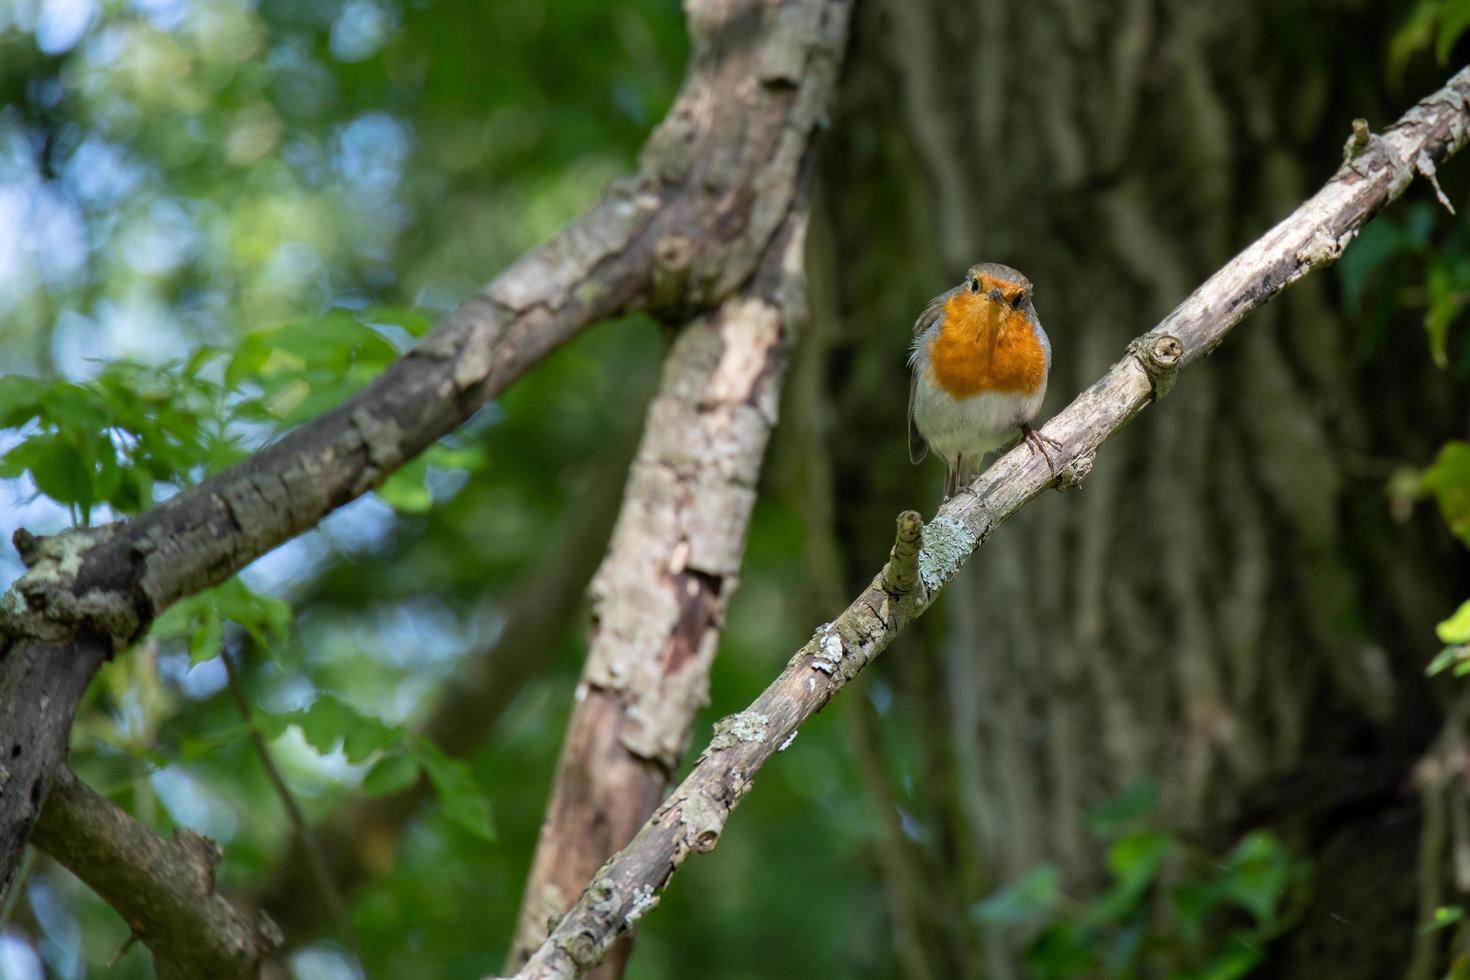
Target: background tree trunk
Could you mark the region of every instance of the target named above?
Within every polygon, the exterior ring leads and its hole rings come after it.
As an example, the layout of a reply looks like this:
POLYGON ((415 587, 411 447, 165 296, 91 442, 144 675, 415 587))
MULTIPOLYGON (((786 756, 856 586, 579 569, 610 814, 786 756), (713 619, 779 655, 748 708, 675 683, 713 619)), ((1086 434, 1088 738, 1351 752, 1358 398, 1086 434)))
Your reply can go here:
MULTIPOLYGON (((911 767, 927 897, 903 932, 920 935, 939 976, 1017 976, 1007 938, 983 932, 967 910, 997 886, 1048 860, 1061 865, 1069 895, 1098 883, 1102 850, 1084 822, 1086 810, 1151 775, 1160 781, 1159 821, 1205 846, 1226 847, 1248 826, 1271 825, 1314 864, 1314 902, 1269 957, 1269 974, 1377 977, 1401 974, 1409 960, 1418 886, 1413 872, 1420 818, 1410 776, 1444 716, 1422 670, 1434 650, 1433 625, 1466 593, 1463 560, 1427 508, 1406 524, 1391 520, 1383 486, 1392 461, 1424 463, 1455 427, 1448 380, 1436 372, 1412 328, 1375 348, 1336 318, 1334 279, 1315 276, 1290 291, 1103 453, 1081 496, 1039 501, 984 549, 941 604, 946 608, 879 669, 899 695, 890 714, 920 735, 889 751, 893 768, 911 767), (1382 392, 1371 405, 1353 393, 1382 392)), ((1354 115, 1382 124, 1405 105, 1379 105, 1387 34, 1402 12, 1367 2, 1199 4, 1192 1, 887 0, 863 6, 822 173, 827 229, 812 236, 842 320, 828 375, 835 414, 828 436, 838 501, 836 532, 860 574, 886 549, 893 510, 938 497, 939 469, 901 467, 908 328, 922 304, 978 260, 1012 263, 1036 282, 1036 304, 1057 351, 1045 416, 1100 373, 1135 336, 1332 171, 1354 115)))

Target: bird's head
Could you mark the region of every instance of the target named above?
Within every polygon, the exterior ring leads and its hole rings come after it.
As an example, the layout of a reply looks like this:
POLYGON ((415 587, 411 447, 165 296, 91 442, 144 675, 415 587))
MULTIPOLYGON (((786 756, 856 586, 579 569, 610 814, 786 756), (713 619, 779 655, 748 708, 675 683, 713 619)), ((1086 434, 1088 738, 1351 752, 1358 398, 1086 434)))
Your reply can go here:
POLYGON ((962 284, 962 289, 982 301, 1017 309, 1023 308, 1031 299, 1033 286, 1029 279, 1013 268, 997 263, 983 263, 970 267, 962 284))

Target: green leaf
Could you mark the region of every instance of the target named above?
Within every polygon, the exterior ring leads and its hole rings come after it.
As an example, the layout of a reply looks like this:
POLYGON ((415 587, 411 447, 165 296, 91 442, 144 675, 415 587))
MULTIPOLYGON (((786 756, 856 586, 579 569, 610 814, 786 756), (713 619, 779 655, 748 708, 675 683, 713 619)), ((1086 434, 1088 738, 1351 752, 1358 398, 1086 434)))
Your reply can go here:
POLYGON ((1463 645, 1455 645, 1444 648, 1432 660, 1425 670, 1426 676, 1435 676, 1454 665, 1457 677, 1462 674, 1464 669, 1470 662, 1470 647, 1463 645))
POLYGON ((107 426, 109 419, 98 403, 102 401, 97 394, 76 384, 62 382, 51 385, 42 396, 42 416, 62 430, 91 435, 98 433, 107 426))
POLYGON ((1424 322, 1428 337, 1431 354, 1437 366, 1442 368, 1448 365, 1447 344, 1449 329, 1464 308, 1467 298, 1466 290, 1457 270, 1449 263, 1435 262, 1430 264, 1426 282, 1428 297, 1428 305, 1424 322))
POLYGON ((400 513, 419 514, 429 512, 433 506, 433 497, 426 484, 427 461, 423 455, 397 469, 376 491, 381 499, 400 513))
POLYGON ((493 841, 496 837, 489 801, 477 784, 468 766, 463 762, 449 757, 425 739, 417 739, 414 752, 433 785, 446 818, 473 834, 487 841, 493 841))
POLYGON ((368 324, 384 324, 400 327, 415 338, 426 334, 433 323, 429 317, 415 309, 388 305, 371 305, 359 311, 358 318, 368 324))
POLYGON ((189 643, 190 661, 193 665, 212 659, 220 654, 222 639, 222 622, 217 605, 211 602, 204 605, 201 614, 190 635, 189 643))
POLYGON ((1173 889, 1170 897, 1182 931, 1186 938, 1192 941, 1202 934, 1206 920, 1210 913, 1220 905, 1223 895, 1216 881, 1200 884, 1186 884, 1173 889))
POLYGON ((1091 905, 1083 921, 1094 923, 1116 921, 1132 911, 1155 877, 1164 860, 1173 852, 1176 843, 1168 835, 1154 831, 1143 831, 1123 837, 1110 847, 1107 856, 1107 864, 1115 879, 1113 886, 1091 905))
POLYGON ((19 375, 0 376, 0 428, 18 427, 23 425, 39 413, 43 394, 47 386, 37 379, 19 375))
POLYGON ((356 764, 363 762, 376 752, 397 748, 404 739, 401 731, 377 718, 363 714, 349 704, 330 694, 322 694, 306 709, 296 712, 293 720, 299 725, 307 742, 320 753, 329 754, 340 742, 349 763, 356 764))
POLYGON ((441 469, 478 470, 487 463, 487 454, 483 445, 451 446, 440 442, 430 447, 423 455, 427 465, 441 469))
POLYGON ((364 779, 361 788, 364 795, 373 796, 391 794, 410 788, 418 779, 421 767, 417 758, 408 752, 398 752, 384 757, 372 768, 364 779))
POLYGON ((1374 273, 1404 251, 1406 244, 1402 230, 1391 220, 1385 219, 1369 223, 1343 253, 1337 267, 1337 274, 1341 285, 1344 309, 1353 317, 1360 315, 1363 309, 1363 302, 1374 273))
POLYGON ((215 732, 200 736, 186 735, 180 739, 180 759, 187 761, 208 755, 247 736, 251 727, 243 723, 238 723, 215 732))
POLYGON ((1184 975, 1189 980, 1236 980, 1247 975, 1261 963, 1264 957, 1260 949, 1245 944, 1237 939, 1230 947, 1214 957, 1208 965, 1198 972, 1184 975))
POLYGON ((1453 906, 1439 906, 1435 911, 1432 920, 1421 927, 1420 934, 1429 934, 1459 922, 1465 918, 1465 910, 1463 906, 1455 905, 1453 906))
POLYGON ((1118 795, 1089 810, 1087 816, 1088 827, 1095 833, 1105 836, 1123 832, 1131 825, 1152 812, 1157 803, 1159 785, 1157 779, 1149 777, 1137 781, 1118 795))
POLYGON ((283 642, 288 634, 293 614, 290 604, 278 598, 254 592, 240 578, 235 577, 213 590, 213 595, 222 615, 244 628, 263 651, 271 652, 283 642))
POLYGON ((93 473, 85 450, 60 434, 35 436, 6 454, 4 472, 12 474, 28 469, 35 484, 42 493, 63 504, 76 505, 87 511, 96 498, 93 491, 93 473))
POLYGON ((1437 624, 1436 633, 1441 642, 1452 645, 1470 643, 1470 600, 1466 600, 1449 618, 1437 624))
POLYGON ((1440 9, 1435 47, 1436 59, 1441 66, 1447 65, 1453 48, 1461 36, 1470 25, 1470 0, 1447 0, 1440 9))
POLYGON ((1251 832, 1238 844, 1228 860, 1230 871, 1223 881, 1225 892, 1231 901, 1249 910, 1261 924, 1273 919, 1276 906, 1284 890, 1292 864, 1291 855, 1275 836, 1266 832, 1251 832))
POLYGON ((1401 81, 1410 61, 1417 52, 1429 46, 1433 37, 1433 30, 1440 7, 1439 0, 1420 0, 1405 21, 1391 36, 1388 45, 1387 72, 1390 78, 1401 81))
POLYGON ((1043 921, 1052 915, 1060 895, 1060 871, 1055 865, 1047 864, 1032 869, 972 907, 971 916, 979 921, 1015 925, 1043 921))
POLYGON ((1453 534, 1465 545, 1470 546, 1470 442, 1452 441, 1443 446, 1433 465, 1423 473, 1421 486, 1436 498, 1443 517, 1453 534))

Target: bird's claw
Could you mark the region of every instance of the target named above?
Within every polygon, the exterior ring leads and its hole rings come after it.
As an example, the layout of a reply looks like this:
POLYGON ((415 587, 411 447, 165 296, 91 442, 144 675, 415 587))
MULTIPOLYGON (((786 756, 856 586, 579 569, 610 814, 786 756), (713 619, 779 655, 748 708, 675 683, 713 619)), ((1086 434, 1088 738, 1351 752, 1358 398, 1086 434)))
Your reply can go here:
POLYGON ((1045 435, 1028 424, 1022 424, 1020 427, 1025 441, 1030 451, 1034 454, 1038 454, 1046 460, 1050 472, 1056 474, 1056 464, 1046 447, 1050 446, 1059 451, 1063 449, 1063 443, 1045 435))

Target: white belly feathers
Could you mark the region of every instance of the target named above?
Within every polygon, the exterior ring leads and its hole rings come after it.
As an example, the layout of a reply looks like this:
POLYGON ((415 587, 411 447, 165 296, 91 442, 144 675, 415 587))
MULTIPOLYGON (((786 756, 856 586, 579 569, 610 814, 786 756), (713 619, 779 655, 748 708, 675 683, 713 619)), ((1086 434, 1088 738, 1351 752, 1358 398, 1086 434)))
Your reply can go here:
POLYGON ((1030 394, 985 392, 965 399, 954 399, 935 385, 931 367, 925 358, 919 366, 913 413, 916 425, 935 453, 951 464, 961 456, 972 458, 994 450, 1019 436, 1019 426, 1035 417, 1045 396, 1045 380, 1036 392, 1030 394))

